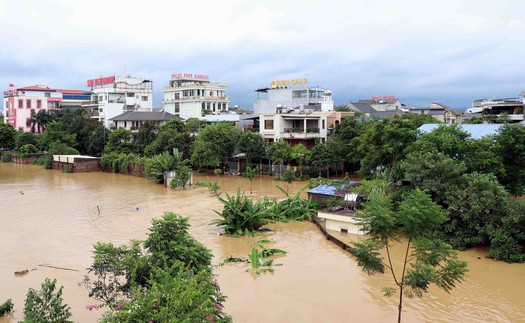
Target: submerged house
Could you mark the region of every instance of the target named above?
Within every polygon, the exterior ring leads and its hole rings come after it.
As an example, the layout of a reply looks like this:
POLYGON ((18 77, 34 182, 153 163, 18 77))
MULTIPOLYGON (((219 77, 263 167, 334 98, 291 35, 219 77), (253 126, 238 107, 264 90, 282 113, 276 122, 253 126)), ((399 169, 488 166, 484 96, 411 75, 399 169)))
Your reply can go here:
POLYGON ((340 199, 340 206, 334 208, 318 211, 317 218, 323 221, 326 229, 336 231, 362 235, 366 234, 366 232, 362 230, 362 226, 358 219, 355 216, 355 210, 364 199, 357 194, 349 192, 349 188, 360 185, 358 181, 350 181, 348 184, 337 187, 331 185, 323 184, 307 191, 308 197, 314 202, 321 204, 327 204, 328 200, 333 199, 340 199))

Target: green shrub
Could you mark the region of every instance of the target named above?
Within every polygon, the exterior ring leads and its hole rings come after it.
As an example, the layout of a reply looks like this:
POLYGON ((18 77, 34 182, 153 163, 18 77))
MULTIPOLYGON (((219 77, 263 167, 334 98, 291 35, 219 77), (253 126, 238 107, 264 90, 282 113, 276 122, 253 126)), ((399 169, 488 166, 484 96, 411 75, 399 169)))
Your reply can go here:
POLYGON ((100 161, 101 167, 104 170, 108 170, 113 168, 113 162, 117 157, 118 159, 118 154, 113 152, 114 153, 109 153, 102 156, 100 161))
POLYGON ((287 198, 279 202, 274 202, 270 208, 272 220, 280 221, 285 222, 292 220, 293 221, 303 221, 307 220, 311 221, 316 213, 317 209, 317 205, 309 199, 303 199, 299 196, 307 187, 304 188, 297 192, 293 197, 288 194, 285 190, 278 186, 276 187, 285 194, 287 198))
POLYGON ((19 150, 20 153, 22 158, 26 158, 38 152, 38 150, 36 146, 32 144, 26 144, 22 146, 21 146, 19 150))
POLYGON ((11 299, 9 299, 1 305, 0 306, 0 317, 5 316, 3 315, 9 314, 12 310, 14 306, 14 305, 11 299))
POLYGON ((62 294, 63 292, 63 287, 60 287, 58 291, 55 291, 56 287, 56 279, 52 280, 46 278, 39 291, 30 288, 26 297, 24 310, 25 322, 73 322, 66 319, 71 317, 70 307, 66 304, 63 304, 62 294))
POLYGON ((1 157, 1 162, 11 162, 11 155, 13 154, 9 153, 3 153, 1 157))
POLYGON ((224 219, 219 220, 215 220, 212 222, 219 226, 223 227, 228 234, 247 234, 259 230, 263 225, 267 224, 270 217, 269 205, 272 203, 270 201, 266 196, 262 202, 254 202, 238 190, 236 195, 229 195, 227 192, 225 200, 219 196, 218 199, 224 205, 223 212, 213 211, 224 219))

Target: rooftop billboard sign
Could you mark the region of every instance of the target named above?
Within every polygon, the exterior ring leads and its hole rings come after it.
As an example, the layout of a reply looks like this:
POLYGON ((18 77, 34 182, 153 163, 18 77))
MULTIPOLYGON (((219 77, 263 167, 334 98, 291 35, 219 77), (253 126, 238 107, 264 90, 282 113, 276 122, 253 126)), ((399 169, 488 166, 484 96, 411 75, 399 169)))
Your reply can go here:
POLYGON ((105 85, 112 84, 115 82, 115 76, 109 76, 107 77, 102 77, 94 79, 87 80, 87 85, 88 87, 101 86, 105 85))
POLYGON ((209 76, 207 75, 198 74, 188 73, 175 73, 171 75, 171 79, 180 79, 202 81, 207 81, 209 80, 209 76))

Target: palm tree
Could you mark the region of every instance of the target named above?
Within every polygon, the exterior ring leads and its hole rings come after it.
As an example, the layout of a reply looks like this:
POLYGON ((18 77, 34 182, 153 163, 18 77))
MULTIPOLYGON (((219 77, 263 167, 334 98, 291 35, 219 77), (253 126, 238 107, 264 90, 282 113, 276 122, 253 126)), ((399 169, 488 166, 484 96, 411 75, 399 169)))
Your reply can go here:
POLYGON ((38 133, 40 133, 44 131, 48 123, 52 120, 51 116, 48 112, 44 110, 41 110, 36 113, 34 112, 31 113, 31 117, 27 120, 26 124, 27 126, 31 126, 31 132, 35 133, 35 126, 36 128, 38 133))

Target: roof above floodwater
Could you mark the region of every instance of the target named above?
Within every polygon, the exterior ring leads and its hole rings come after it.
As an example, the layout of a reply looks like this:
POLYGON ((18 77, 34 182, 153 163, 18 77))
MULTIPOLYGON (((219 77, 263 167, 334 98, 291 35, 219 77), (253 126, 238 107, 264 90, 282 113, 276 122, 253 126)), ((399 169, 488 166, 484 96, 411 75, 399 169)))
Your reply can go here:
POLYGON ((361 182, 355 181, 350 181, 346 184, 342 185, 338 187, 326 184, 322 184, 318 186, 307 191, 307 194, 313 194, 331 196, 343 196, 345 195, 344 191, 343 193, 340 192, 345 190, 345 188, 349 188, 349 187, 358 185, 361 182))

